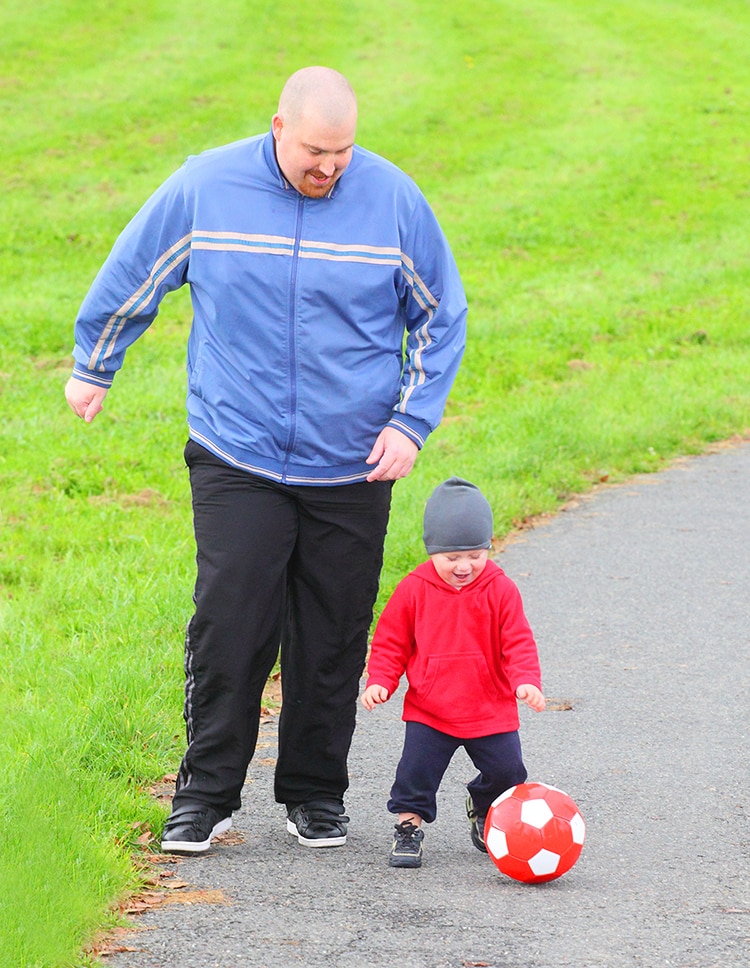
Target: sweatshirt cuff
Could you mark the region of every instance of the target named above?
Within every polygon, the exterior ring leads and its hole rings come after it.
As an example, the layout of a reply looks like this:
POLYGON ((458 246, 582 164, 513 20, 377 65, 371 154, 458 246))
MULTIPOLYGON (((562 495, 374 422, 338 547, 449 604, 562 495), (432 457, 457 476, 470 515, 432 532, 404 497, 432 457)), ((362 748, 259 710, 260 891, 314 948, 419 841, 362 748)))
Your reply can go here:
POLYGON ((430 426, 423 421, 405 414, 394 413, 387 426, 394 428, 407 436, 414 441, 420 450, 423 446, 431 430, 430 426))
POLYGON ((387 682, 387 677, 379 676, 367 676, 365 683, 365 689, 373 685, 381 686, 387 690, 391 697, 398 687, 398 681, 392 686, 387 682))
POLYGON ((521 677, 512 687, 514 697, 515 696, 519 687, 522 685, 532 685, 542 691, 542 685, 541 678, 534 676, 521 677))
POLYGON ((114 376, 116 371, 110 372, 95 372, 77 363, 74 367, 72 375, 77 379, 96 386, 107 389, 112 386, 114 376))

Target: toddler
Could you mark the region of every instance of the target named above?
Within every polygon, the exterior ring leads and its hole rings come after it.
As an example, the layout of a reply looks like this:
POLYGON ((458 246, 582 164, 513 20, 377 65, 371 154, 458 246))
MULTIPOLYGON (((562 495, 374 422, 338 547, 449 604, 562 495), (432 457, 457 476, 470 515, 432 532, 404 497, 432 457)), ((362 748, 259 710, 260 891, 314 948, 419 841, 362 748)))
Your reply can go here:
POLYGON ((391 698, 404 672, 409 682, 402 713, 406 724, 403 750, 387 807, 398 816, 389 863, 392 867, 416 868, 422 865, 423 822, 434 822, 437 813, 436 792, 454 752, 463 746, 479 773, 467 786, 466 804, 472 843, 485 852, 484 824, 488 808, 499 794, 528 778, 521 753, 517 699, 540 713, 545 706, 536 644, 516 585, 489 556, 493 531, 492 509, 478 488, 468 481, 454 477, 438 485, 427 502, 424 515, 424 542, 430 558, 401 580, 378 620, 372 643, 362 704, 369 710, 391 698))

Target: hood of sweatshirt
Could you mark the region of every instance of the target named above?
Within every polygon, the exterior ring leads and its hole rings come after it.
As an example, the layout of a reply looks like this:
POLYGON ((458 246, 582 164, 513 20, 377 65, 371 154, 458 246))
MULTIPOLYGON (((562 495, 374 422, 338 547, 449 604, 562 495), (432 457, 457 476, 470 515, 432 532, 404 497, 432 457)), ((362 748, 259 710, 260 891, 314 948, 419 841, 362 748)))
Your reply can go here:
POLYGON ((461 588, 457 588, 451 585, 439 576, 431 559, 424 562, 414 570, 413 575, 425 581, 446 594, 453 595, 462 595, 469 596, 476 593, 490 583, 504 576, 503 570, 492 560, 488 559, 485 567, 481 574, 468 584, 461 588))

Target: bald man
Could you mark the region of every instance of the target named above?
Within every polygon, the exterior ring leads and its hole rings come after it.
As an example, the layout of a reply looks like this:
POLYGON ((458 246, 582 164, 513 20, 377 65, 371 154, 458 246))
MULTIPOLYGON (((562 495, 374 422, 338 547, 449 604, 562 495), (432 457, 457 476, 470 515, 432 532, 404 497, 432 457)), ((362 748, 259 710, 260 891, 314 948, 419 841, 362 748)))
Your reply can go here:
POLYGON ((120 235, 82 304, 75 326, 74 370, 65 391, 69 406, 88 424, 98 415, 127 349, 152 324, 165 293, 189 284, 194 312, 187 353, 188 440, 183 452, 190 476, 197 557, 194 609, 185 637, 185 717, 187 742, 162 840, 164 851, 190 854, 207 851, 213 838, 230 827, 257 740, 262 691, 280 651, 283 689, 274 798, 286 807, 286 829, 305 847, 335 847, 346 843, 347 761, 382 559, 393 482, 408 475, 423 444, 438 424, 464 348, 466 301, 450 248, 425 198, 411 179, 384 159, 356 145, 357 101, 348 80, 334 69, 315 66, 295 72, 284 85, 269 132, 193 156, 155 192, 120 235))

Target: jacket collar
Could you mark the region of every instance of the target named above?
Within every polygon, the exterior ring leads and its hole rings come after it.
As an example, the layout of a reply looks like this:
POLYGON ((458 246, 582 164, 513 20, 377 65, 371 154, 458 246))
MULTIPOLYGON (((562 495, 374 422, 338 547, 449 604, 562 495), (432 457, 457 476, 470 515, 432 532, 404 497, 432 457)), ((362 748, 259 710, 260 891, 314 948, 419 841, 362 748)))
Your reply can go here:
POLYGON ((275 150, 275 140, 274 140, 272 129, 266 135, 263 146, 263 155, 272 177, 276 180, 280 188, 287 190, 292 187, 283 174, 277 160, 275 150))

